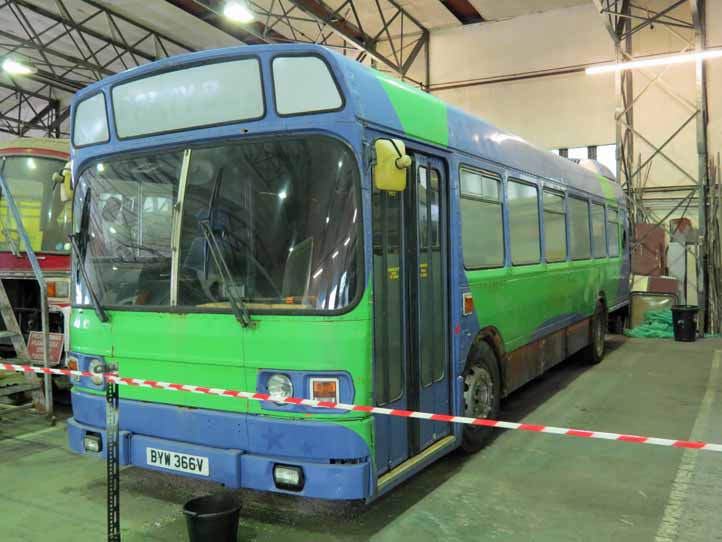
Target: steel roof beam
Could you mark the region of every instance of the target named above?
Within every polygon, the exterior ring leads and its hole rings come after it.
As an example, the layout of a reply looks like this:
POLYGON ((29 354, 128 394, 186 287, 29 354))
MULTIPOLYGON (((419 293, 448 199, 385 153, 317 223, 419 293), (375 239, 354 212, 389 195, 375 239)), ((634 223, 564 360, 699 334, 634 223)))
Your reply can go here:
MULTIPOLYGON (((168 55, 168 48, 190 52, 194 49, 143 24, 117 13, 93 0, 74 0, 72 4, 62 0, 55 0, 56 11, 25 0, 5 0, 0 3, 0 11, 16 21, 18 25, 0 31, 0 56, 14 55, 20 60, 31 64, 35 69, 34 73, 22 78, 42 85, 39 89, 32 91, 22 89, 16 84, 13 91, 20 92, 16 107, 22 104, 22 95, 48 100, 44 94, 52 89, 71 94, 93 82, 127 68, 156 60, 168 55), (75 14, 79 3, 92 8, 89 15, 75 14), (107 33, 89 24, 101 17, 107 33), (134 37, 128 40, 128 34, 132 31, 134 37)), ((55 129, 59 133, 59 123, 67 120, 67 110, 55 115, 55 129)), ((5 113, 3 121, 8 122, 14 117, 5 113)), ((13 133, 22 133, 23 129, 17 126, 13 133)), ((21 123, 22 119, 17 118, 15 123, 21 123)), ((36 123, 31 123, 33 129, 37 128, 36 123)))
MULTIPOLYGON (((87 22, 101 15, 108 16, 111 25, 116 25, 114 19, 122 21, 143 31, 147 34, 145 38, 156 37, 190 52, 194 49, 176 40, 151 29, 144 25, 112 11, 92 0, 81 0, 83 4, 91 6, 99 11, 87 17, 80 23, 75 22, 62 0, 55 0, 62 15, 50 11, 25 0, 10 0, 10 4, 14 4, 61 24, 66 28, 67 32, 76 31, 125 50, 130 54, 142 58, 148 62, 157 60, 158 56, 149 53, 127 44, 120 31, 117 38, 97 31, 87 26, 87 22)), ((51 43, 64 36, 60 35, 53 39, 51 43)))
POLYGON ((319 0, 288 0, 319 23, 332 29, 334 33, 353 46, 373 59, 387 66, 401 75, 405 75, 424 46, 428 46, 429 32, 419 21, 393 0, 384 0, 385 3, 393 7, 401 18, 402 35, 395 39, 391 36, 389 30, 390 24, 383 14, 382 7, 377 0, 376 5, 379 16, 384 23, 377 36, 386 33, 389 39, 389 44, 393 51, 396 47, 394 41, 398 42, 401 52, 405 48, 403 26, 405 18, 412 23, 412 33, 419 35, 417 43, 406 34, 407 46, 409 41, 414 43, 411 53, 404 59, 396 55, 392 59, 378 51, 378 37, 372 37, 364 31, 357 16, 354 0, 347 0, 334 11, 319 0), (357 24, 353 24, 339 15, 340 11, 345 8, 349 8, 352 12, 357 24))
POLYGON ((285 37, 270 29, 262 23, 257 21, 241 25, 230 23, 225 20, 220 9, 221 3, 217 0, 165 0, 169 3, 219 29, 246 44, 255 44, 274 43, 278 41, 285 41, 285 37))
POLYGON ((220 10, 221 0, 165 0, 171 4, 197 17, 245 43, 313 43, 335 48, 347 55, 349 48, 360 52, 355 57, 359 61, 368 57, 405 77, 417 57, 428 46, 429 32, 416 18, 394 0, 370 0, 363 5, 365 10, 379 20, 381 28, 374 27, 372 32, 365 28, 359 13, 358 0, 345 0, 334 9, 322 0, 273 0, 269 1, 246 0, 247 7, 256 15, 256 20, 252 23, 232 25, 226 22, 220 10), (391 52, 387 53, 378 50, 381 43, 387 44, 391 52), (390 31, 393 23, 395 30, 390 31))
POLYGON ((31 130, 39 131, 44 135, 57 137, 61 135, 58 121, 60 105, 58 100, 48 96, 44 96, 34 92, 0 82, 0 88, 11 91, 9 95, 4 98, 0 99, 0 131, 20 137, 27 135, 31 130))

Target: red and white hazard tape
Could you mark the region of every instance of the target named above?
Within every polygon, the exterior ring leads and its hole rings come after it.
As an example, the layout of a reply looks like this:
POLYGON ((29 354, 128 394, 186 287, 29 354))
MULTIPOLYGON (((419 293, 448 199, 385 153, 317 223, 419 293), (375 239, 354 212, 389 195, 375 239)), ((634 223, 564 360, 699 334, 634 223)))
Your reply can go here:
POLYGON ((82 376, 87 377, 98 376, 95 374, 90 372, 65 369, 49 368, 26 365, 21 365, 5 363, 0 363, 0 370, 10 371, 15 372, 34 373, 65 376, 82 376))
MULTIPOLYGON (((645 444, 709 451, 722 452, 722 444, 667 439, 634 435, 593 431, 483 419, 368 406, 329 402, 298 398, 281 398, 261 393, 256 393, 150 380, 122 377, 115 374, 104 374, 104 378, 119 385, 150 388, 171 391, 186 392, 236 398, 258 401, 268 401, 313 407, 342 410, 445 422, 559 435, 645 444)), ((0 363, 1 370, 70 376, 94 377, 99 375, 90 372, 64 369, 59 369, 0 363)))

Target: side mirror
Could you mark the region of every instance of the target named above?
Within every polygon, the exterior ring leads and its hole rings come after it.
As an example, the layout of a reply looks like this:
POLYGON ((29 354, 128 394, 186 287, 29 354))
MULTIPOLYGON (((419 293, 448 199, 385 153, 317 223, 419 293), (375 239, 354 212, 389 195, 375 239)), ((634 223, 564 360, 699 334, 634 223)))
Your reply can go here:
POLYGON ((412 160, 405 152, 405 145, 402 140, 392 139, 377 139, 374 144, 376 156, 376 163, 373 169, 373 179, 374 187, 379 190, 386 191, 400 192, 405 190, 407 179, 407 169, 411 166, 412 160))
POLYGON ((70 165, 68 162, 62 170, 53 174, 52 179, 54 182, 61 185, 61 201, 66 202, 71 200, 73 195, 71 173, 70 165))

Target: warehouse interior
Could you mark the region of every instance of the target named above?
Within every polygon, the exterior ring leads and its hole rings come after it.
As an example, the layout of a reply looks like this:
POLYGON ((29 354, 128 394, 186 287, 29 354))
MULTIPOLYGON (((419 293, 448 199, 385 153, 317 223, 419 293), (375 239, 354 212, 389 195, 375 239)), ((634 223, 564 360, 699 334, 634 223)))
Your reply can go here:
MULTIPOLYGON (((1 181, 0 220, 0 363, 22 364, 0 370, 0 476, 1 538, 9 540, 239 540, 393 541, 397 540, 718 541, 722 527, 722 462, 722 339, 722 1, 707 0, 0 0, 0 179, 13 155, 32 161, 30 147, 44 146, 39 156, 56 160, 46 176, 69 234, 52 248, 32 246, 45 208, 21 227, 17 224, 30 190, 1 181), (121 170, 107 165, 123 153, 140 152, 140 139, 110 136, 80 145, 76 118, 89 96, 113 94, 126 81, 141 81, 158 60, 160 78, 185 62, 200 67, 206 51, 247 46, 285 47, 293 44, 316 45, 376 71, 385 88, 408 88, 416 99, 448 104, 448 142, 464 136, 452 119, 458 109, 484 121, 495 144, 517 143, 587 168, 596 160, 614 189, 604 189, 607 231, 618 208, 624 302, 603 304, 607 324, 604 360, 586 364, 582 350, 566 347, 563 363, 543 361, 550 337, 534 334, 519 356, 497 355, 509 363, 539 355, 541 370, 498 399, 495 418, 450 406, 442 412, 421 402, 394 405, 359 396, 343 402, 343 377, 330 399, 312 394, 310 399, 397 410, 395 416, 413 417, 410 411, 501 420, 476 454, 464 450, 462 431, 449 422, 445 438, 385 473, 375 464, 371 476, 405 473, 384 490, 353 501, 316 496, 277 484, 275 468, 294 461, 285 455, 272 469, 277 491, 259 491, 244 471, 239 488, 158 468, 145 469, 110 457, 136 438, 123 424, 123 386, 157 387, 172 382, 243 392, 269 393, 261 403, 274 415, 285 399, 274 402, 266 365, 257 369, 267 388, 220 380, 174 381, 150 362, 147 374, 123 374, 122 364, 92 377, 92 324, 105 313, 89 285, 80 230, 93 227, 79 190, 77 164, 93 163, 94 175, 112 185, 121 170), (194 534, 188 503, 208 495, 238 504, 231 538, 194 534), (92 388, 105 407, 107 433, 84 433, 79 442, 98 456, 79 455, 69 439, 78 428, 74 387, 92 388), (117 376, 154 379, 150 384, 112 383, 117 376), (448 452, 430 457, 453 438, 448 452), (681 311, 695 319, 678 325, 681 311), (193 61, 173 59, 193 52, 193 61)), ((487 304, 523 319, 526 300, 491 298, 503 279, 496 276, 479 298, 472 284, 475 271, 461 261, 459 295, 451 270, 445 280, 449 356, 465 357, 463 317, 487 304)), ((351 334, 327 332, 328 346, 311 345, 310 326, 262 343, 274 356, 287 341, 290 350, 330 351, 340 359, 373 358, 382 336, 377 323, 366 346, 349 348, 351 334)), ((390 110, 408 135, 428 122, 392 97, 378 117, 358 113, 358 124, 372 136, 390 110)), ((233 326, 213 321, 199 342, 225 341, 226 329, 245 328, 255 315, 229 293, 225 311, 233 326)), ((181 176, 194 171, 188 134, 179 129, 166 131, 145 146, 153 153, 175 144, 181 176)), ((367 259, 376 254, 376 184, 362 187, 367 259)), ((152 311, 136 338, 169 348, 192 328, 181 322, 167 337, 149 337, 166 320, 152 311)), ((198 218, 207 255, 220 268, 211 209, 221 185, 217 180, 206 218, 198 218)), ((355 68, 344 68, 349 90, 338 109, 374 94, 355 68)), ((448 182, 449 208, 437 214, 454 231, 455 195, 464 192, 450 165, 440 180, 448 182)), ((277 111, 274 137, 306 128, 277 111)), ((221 430, 209 419, 191 430, 198 439, 221 430)), ((462 253, 462 234, 438 245, 453 255, 462 253)), ((129 349, 136 336, 117 341, 111 330, 97 339, 129 349)), ((183 234, 175 205, 167 236, 183 234)), ((302 412, 308 422, 325 417, 315 405, 302 412)), ((546 188, 534 211, 547 221, 546 188)), ((191 418, 180 415, 157 422, 191 426, 191 418)), ((423 295, 411 290, 400 293, 402 307, 423 295)), ((596 308, 585 330, 594 349, 596 308)), ((151 167, 138 161, 130 176, 145 177, 151 167)), ((406 273, 400 254, 388 280, 406 273)), ((400 159, 409 158, 397 139, 388 139, 400 159)), ((449 369, 449 389, 467 382, 449 369)), ((563 257, 573 267, 571 231, 563 257)), ((281 429, 262 438, 293 439, 281 429)), ((413 335, 421 325, 410 318, 403 321, 413 335)), ((605 255, 612 260, 611 234, 606 233, 605 255)), ((419 157, 407 139, 412 170, 419 157)), ((329 134, 350 120, 321 126, 329 134)), ((278 205, 297 196, 283 188, 278 205)), ((177 410, 185 414, 203 403, 190 402, 177 410)), ((332 325, 336 312, 313 318, 332 325)), ((442 146, 429 138, 415 150, 442 146)), ((277 305, 297 302, 284 292, 277 305)), ((499 172, 499 187, 514 182, 499 172)), ((503 223, 507 246, 511 218, 503 223)), ((111 324, 123 321, 109 308, 111 324)), ((514 267, 508 246, 503 261, 514 267)), ((301 114, 312 123, 323 115, 301 114)), ((279 99, 265 89, 261 99, 279 99)), ((304 245, 293 240, 287 253, 304 245)), ((100 355, 116 356, 113 345, 100 355)), ((542 252, 552 243, 542 235, 542 252)))

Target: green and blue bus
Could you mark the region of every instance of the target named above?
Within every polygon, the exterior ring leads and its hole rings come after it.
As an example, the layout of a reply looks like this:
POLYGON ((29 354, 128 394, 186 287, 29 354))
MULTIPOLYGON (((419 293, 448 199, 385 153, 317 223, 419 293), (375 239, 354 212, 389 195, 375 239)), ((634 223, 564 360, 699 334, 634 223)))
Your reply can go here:
MULTIPOLYGON (((98 373, 115 366, 121 376, 355 404, 494 418, 502 398, 577 351, 594 363, 602 360, 608 315, 628 304, 627 214, 622 190, 614 181, 529 144, 404 83, 318 46, 292 44, 229 48, 168 58, 108 78, 79 91, 72 102, 73 240, 71 366, 98 373)), ((288 404, 134 387, 120 387, 120 460, 123 464, 215 481, 232 488, 251 488, 327 499, 372 500, 457 447, 477 451, 489 436, 489 429, 288 404)), ((106 451, 103 377, 75 379, 68 441, 75 452, 102 457, 106 451)))

